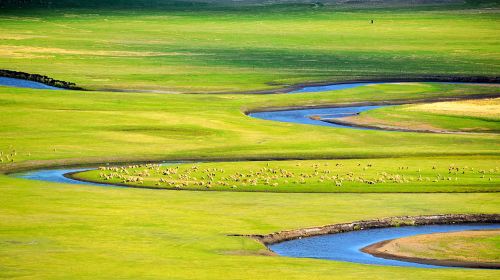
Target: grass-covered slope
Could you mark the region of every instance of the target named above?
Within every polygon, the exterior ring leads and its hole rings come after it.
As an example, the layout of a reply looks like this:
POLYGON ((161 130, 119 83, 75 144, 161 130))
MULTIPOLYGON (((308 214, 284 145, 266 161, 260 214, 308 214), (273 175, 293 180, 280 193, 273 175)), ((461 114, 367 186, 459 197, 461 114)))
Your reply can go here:
POLYGON ((171 10, 72 9, 40 10, 5 10, 0 13, 0 68, 47 75, 59 80, 74 82, 79 86, 89 89, 147 90, 172 92, 207 92, 261 90, 277 89, 293 83, 366 79, 402 78, 407 79, 432 76, 481 76, 496 77, 500 72, 497 26, 499 15, 498 10, 465 7, 443 8, 424 8, 344 9, 333 5, 318 9, 290 6, 260 7, 207 10, 171 10))

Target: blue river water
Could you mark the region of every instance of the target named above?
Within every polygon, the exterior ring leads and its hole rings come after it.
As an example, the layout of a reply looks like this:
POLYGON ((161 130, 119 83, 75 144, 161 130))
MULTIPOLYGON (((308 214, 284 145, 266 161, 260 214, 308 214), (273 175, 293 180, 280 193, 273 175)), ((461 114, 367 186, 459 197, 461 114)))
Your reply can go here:
MULTIPOLYGON (((397 83, 395 82, 361 82, 359 83, 349 83, 329 84, 317 86, 305 86, 293 91, 287 92, 289 94, 305 93, 320 92, 347 89, 371 85, 386 84, 397 83)), ((459 84, 480 85, 498 85, 498 83, 482 83, 460 82, 427 82, 425 83, 448 84, 459 84)))
POLYGON ((359 250, 372 244, 387 240, 416 235, 443 232, 486 229, 496 229, 500 228, 500 224, 457 224, 455 225, 437 225, 415 226, 372 229, 342 233, 318 236, 292 240, 270 245, 269 248, 276 253, 282 256, 304 258, 312 258, 359 263, 366 264, 392 266, 404 266, 430 268, 442 268, 443 266, 430 265, 387 259, 376 257, 359 250))
POLYGON ((287 110, 281 111, 257 112, 247 114, 250 116, 256 118, 275 121, 296 123, 305 124, 324 126, 346 128, 365 130, 370 128, 355 127, 331 123, 316 119, 311 119, 310 116, 317 116, 323 119, 333 119, 356 115, 362 112, 383 107, 385 106, 357 106, 355 107, 322 108, 308 109, 287 110))
POLYGON ((319 92, 337 90, 347 89, 376 84, 387 84, 384 82, 365 82, 363 83, 351 83, 337 84, 333 84, 317 86, 306 86, 299 89, 288 92, 288 94, 306 93, 315 92, 319 92))
MULTIPOLYGON (((123 187, 118 185, 106 184, 102 184, 90 182, 86 182, 73 179, 64 176, 65 174, 77 172, 81 172, 91 170, 96 168, 68 168, 50 169, 46 169, 34 170, 9 174, 13 177, 40 181, 60 183, 80 185, 87 185, 107 187, 123 187)), ((186 162, 178 161, 161 162, 160 165, 165 166, 176 164, 181 164, 186 162)))
POLYGON ((87 182, 80 181, 65 177, 64 174, 75 172, 80 172, 89 170, 92 168, 65 168, 63 169, 49 169, 35 170, 11 174, 11 176, 19 178, 34 180, 50 182, 63 183, 69 184, 84 185, 103 186, 108 187, 112 185, 107 184, 102 184, 87 182))
POLYGON ((14 78, 0 77, 0 86, 17 87, 21 88, 42 89, 63 90, 65 90, 64 89, 47 85, 37 82, 26 80, 14 78))

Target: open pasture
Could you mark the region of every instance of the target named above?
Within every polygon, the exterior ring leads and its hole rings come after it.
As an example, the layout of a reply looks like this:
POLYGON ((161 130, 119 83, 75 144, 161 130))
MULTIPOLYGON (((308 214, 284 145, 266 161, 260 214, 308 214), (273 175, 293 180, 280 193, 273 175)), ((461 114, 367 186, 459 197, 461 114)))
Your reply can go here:
POLYGON ((498 150, 498 135, 449 135, 339 129, 266 121, 248 117, 242 112, 271 107, 311 106, 328 104, 339 105, 360 102, 378 102, 403 100, 410 101, 441 98, 457 98, 476 95, 491 95, 497 93, 496 89, 488 86, 473 85, 416 83, 412 84, 385 84, 322 93, 259 95, 179 95, 68 91, 49 91, 26 89, 4 88, 0 91, 0 103, 2 114, 0 145, 4 161, 0 168, 6 170, 52 165, 87 163, 156 160, 249 159, 273 159, 348 158, 458 155, 495 155, 498 150))
POLYGON ((489 193, 445 194, 301 194, 170 191, 66 185, 17 179, 0 174, 0 228, 0 268, 0 275, 5 278, 46 279, 82 279, 90 276, 102 279, 133 278, 168 278, 191 279, 202 275, 206 279, 274 279, 281 278, 312 279, 332 279, 332 270, 341 279, 379 278, 420 279, 425 276, 434 279, 448 279, 465 278, 470 279, 495 278, 498 272, 494 270, 426 269, 374 266, 310 259, 299 259, 271 256, 264 246, 253 239, 227 236, 230 234, 261 234, 282 230, 392 216, 446 213, 498 213, 498 195, 489 193))
POLYGON ((163 92, 234 92, 277 89, 292 84, 323 81, 382 80, 389 78, 409 79, 438 76, 455 77, 480 76, 493 77, 500 72, 497 29, 499 17, 496 9, 481 9, 465 6, 418 8, 351 9, 336 5, 320 7, 279 5, 275 6, 226 9, 147 9, 143 10, 109 9, 15 10, 0 14, 0 68, 47 75, 53 78, 71 82, 88 89, 163 92))
POLYGON ((498 26, 498 7, 457 3, 434 6, 398 7, 383 6, 375 8, 329 5, 282 5, 204 9, 195 5, 164 9, 113 9, 98 6, 98 1, 89 1, 93 8, 17 9, 0 10, 0 68, 42 74, 94 91, 58 91, 0 87, 0 279, 420 279, 497 279, 497 270, 431 269, 367 265, 328 260, 278 257, 255 239, 236 235, 261 235, 280 231, 386 217, 449 214, 499 214, 499 147, 498 119, 493 109, 499 96, 498 85, 418 83, 415 79, 468 78, 498 79, 500 69, 498 26), (250 112, 291 108, 420 103, 389 107, 366 114, 412 114, 412 122, 427 122, 446 129, 472 127, 465 122, 487 119, 492 124, 480 133, 454 134, 399 132, 324 127, 261 120, 246 115, 250 112), (98 170, 73 175, 86 179, 153 189, 66 184, 17 178, 9 174, 20 171, 73 165, 103 166, 98 170), (340 90, 298 94, 241 94, 248 91, 279 90, 298 84, 325 81, 384 80, 392 77, 413 82, 380 84, 340 90), (185 162, 160 167, 157 162, 185 162), (480 98, 484 100, 454 101, 480 98))

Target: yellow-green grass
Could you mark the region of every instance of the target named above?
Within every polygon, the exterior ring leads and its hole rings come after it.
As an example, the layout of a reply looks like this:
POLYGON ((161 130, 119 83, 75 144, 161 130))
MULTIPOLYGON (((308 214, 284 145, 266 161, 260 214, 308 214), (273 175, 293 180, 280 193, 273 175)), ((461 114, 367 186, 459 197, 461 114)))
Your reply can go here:
POLYGON ((500 230, 480 230, 476 231, 468 231, 445 233, 440 233, 421 235, 396 239, 388 242, 376 250, 398 256, 410 258, 417 258, 433 260, 441 260, 463 262, 490 263, 500 263, 500 230))
MULTIPOLYGON (((462 76, 497 76, 500 71, 497 33, 498 11, 494 9, 432 9, 324 10, 285 9, 236 9, 231 11, 31 10, 12 12, 0 11, 0 68, 44 74, 91 89, 135 89, 183 92, 239 91, 276 88, 298 82, 439 75, 462 76)), ((448 213, 499 213, 498 193, 391 194, 204 192, 165 191, 123 188, 79 186, 24 180, 0 174, 0 278, 17 279, 363 279, 495 279, 499 272, 486 270, 432 270, 398 267, 383 267, 310 259, 298 259, 270 256, 263 245, 254 240, 227 234, 263 234, 283 230, 391 216, 448 213)), ((498 89, 487 86, 419 84, 379 85, 346 90, 300 95, 170 95, 100 92, 61 92, 0 88, 0 149, 2 153, 1 172, 47 165, 94 162, 173 159, 366 158, 388 158, 379 164, 391 170, 425 156, 423 172, 436 175, 426 167, 439 155, 437 167, 444 172, 451 163, 488 170, 485 178, 462 176, 456 182, 467 182, 461 189, 492 190, 498 188, 489 182, 490 169, 497 166, 499 135, 437 135, 339 129, 263 121, 245 116, 244 111, 268 107, 428 99, 479 94, 498 94, 498 89)), ((222 164, 246 169, 263 163, 222 164)), ((445 191, 456 191, 456 186, 446 186, 445 191)))
POLYGON ((394 9, 390 8, 349 10, 335 5, 318 9, 305 7, 253 8, 222 10, 113 10, 107 9, 11 10, 0 11, 0 68, 48 75, 57 79, 75 82, 80 86, 90 89, 150 90, 154 91, 197 92, 239 91, 273 89, 296 83, 324 81, 339 81, 365 79, 382 79, 388 77, 411 78, 433 76, 497 76, 500 72, 499 39, 497 29, 499 14, 497 9, 475 9, 455 7, 394 9))
POLYGON ((496 133, 500 132, 500 98, 493 99, 473 100, 468 100, 449 102, 441 102, 413 105, 398 106, 382 108, 362 113, 357 116, 344 118, 342 119, 355 124, 382 127, 396 129, 445 131, 482 132, 496 133))
POLYGON ((288 192, 481 192, 500 191, 499 157, 451 158, 422 158, 351 160, 309 160, 287 161, 227 162, 184 164, 178 164, 162 166, 158 164, 147 164, 111 167, 102 166, 95 170, 74 174, 74 178, 104 183, 163 189, 227 191, 288 192))
POLYGON ((442 114, 447 115, 455 116, 478 117, 482 117, 497 121, 500 120, 500 98, 496 98, 494 99, 468 100, 449 102, 443 102, 427 104, 421 104, 413 106, 410 110, 413 110, 421 112, 429 112, 442 114))
MULTIPOLYGON (((321 260, 268 257, 264 246, 252 239, 226 236, 230 234, 263 234, 282 230, 390 216, 448 213, 498 213, 498 193, 384 194, 205 192, 163 191, 125 188, 78 186, 26 180, 0 175, 0 276, 5 278, 48 279, 118 278, 183 279, 203 278, 208 279, 329 279, 336 277, 343 279, 377 278, 418 279, 494 278, 498 273, 494 271, 430 270, 411 268, 371 266, 321 260)), ((461 166, 485 168, 498 157, 498 135, 444 135, 341 129, 273 122, 250 118, 243 111, 272 106, 296 106, 391 100, 406 100, 497 93, 495 88, 473 85, 402 84, 398 85, 379 85, 332 92, 290 95, 171 95, 103 92, 54 91, 0 88, 0 151, 14 161, 0 163, 1 171, 65 163, 174 159, 303 158, 368 158, 395 157, 385 163, 391 168, 413 161, 404 157, 434 157, 449 155, 436 166, 445 171, 452 161, 461 166)), ((487 176, 469 181, 473 189, 475 183, 490 180, 487 176)))
POLYGON ((270 106, 293 106, 347 103, 351 102, 431 98, 495 93, 497 89, 485 86, 440 85, 434 84, 411 84, 407 85, 379 85, 325 93, 286 95, 184 95, 51 91, 7 88, 0 89, 0 111, 2 122, 0 129, 0 147, 4 161, 0 166, 3 170, 14 168, 20 164, 39 164, 41 160, 63 160, 74 163, 150 159, 257 158, 339 158, 420 156, 425 155, 493 155, 498 153, 498 135, 431 135, 427 134, 356 130, 284 123, 256 119, 246 116, 242 111, 270 106))
POLYGON ((123 188, 79 186, 15 179, 0 175, 0 276, 6 279, 130 279, 134 278, 149 279, 333 279, 423 279, 493 279, 499 276, 496 270, 427 269, 374 266, 322 260, 266 256, 265 247, 256 241, 242 237, 232 237, 227 234, 262 234, 281 230, 391 216, 445 213, 498 213, 498 195, 494 194, 297 194, 163 191, 123 188))

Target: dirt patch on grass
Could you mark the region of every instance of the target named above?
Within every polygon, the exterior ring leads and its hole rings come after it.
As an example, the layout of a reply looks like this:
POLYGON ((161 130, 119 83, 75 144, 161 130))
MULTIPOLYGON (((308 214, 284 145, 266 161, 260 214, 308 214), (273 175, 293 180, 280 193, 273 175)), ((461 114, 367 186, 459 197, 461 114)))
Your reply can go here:
POLYGON ((338 119, 347 123, 351 123, 366 127, 369 126, 379 127, 386 130, 401 130, 414 131, 437 132, 441 133, 448 132, 452 132, 431 125, 426 123, 421 123, 413 121, 400 122, 396 121, 387 120, 383 120, 368 116, 356 116, 352 116, 338 119))

